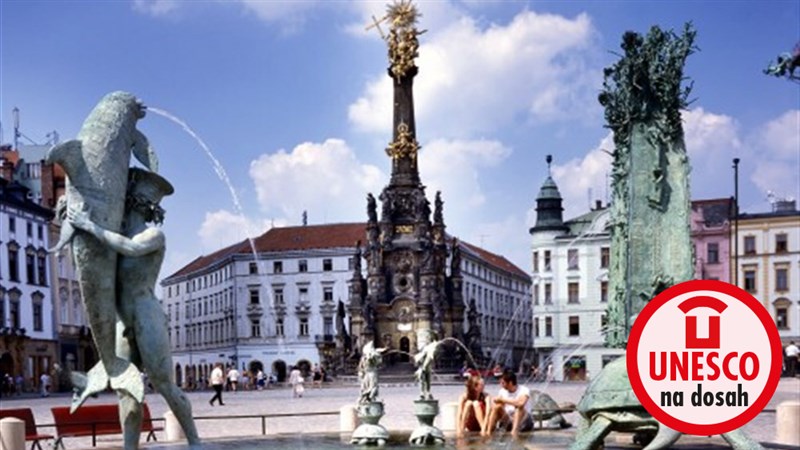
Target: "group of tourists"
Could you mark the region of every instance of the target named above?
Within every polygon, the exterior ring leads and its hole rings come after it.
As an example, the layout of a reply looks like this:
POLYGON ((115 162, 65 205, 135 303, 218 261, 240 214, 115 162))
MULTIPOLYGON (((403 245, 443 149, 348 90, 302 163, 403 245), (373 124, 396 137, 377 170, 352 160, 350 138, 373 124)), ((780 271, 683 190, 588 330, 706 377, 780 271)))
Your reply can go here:
MULTIPOLYGON (((225 372, 222 364, 216 364, 209 377, 208 383, 214 391, 214 396, 208 401, 212 406, 216 403, 224 406, 222 395, 223 391, 234 392, 241 390, 261 390, 269 388, 271 384, 277 383, 277 374, 265 374, 262 369, 257 370, 254 376, 249 372, 240 373, 235 367, 231 367, 225 372)), ((287 382, 291 389, 293 398, 301 398, 305 390, 306 377, 299 366, 291 366, 287 382)), ((327 381, 327 374, 325 368, 316 363, 310 373, 313 387, 321 388, 323 381, 327 381)))

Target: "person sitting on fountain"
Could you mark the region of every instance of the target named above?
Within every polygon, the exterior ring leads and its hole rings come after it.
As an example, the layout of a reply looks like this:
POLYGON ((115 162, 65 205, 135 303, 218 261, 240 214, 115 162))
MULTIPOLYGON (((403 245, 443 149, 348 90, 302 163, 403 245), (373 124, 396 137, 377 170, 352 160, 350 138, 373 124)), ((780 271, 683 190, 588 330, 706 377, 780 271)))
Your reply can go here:
POLYGON ((482 431, 482 435, 490 436, 495 429, 501 427, 510 432, 516 437, 520 432, 532 431, 533 427, 533 421, 527 406, 531 394, 527 387, 518 385, 516 374, 510 370, 505 370, 500 379, 501 388, 491 407, 486 427, 482 431))
POLYGON ((464 431, 475 432, 481 432, 486 425, 488 417, 487 411, 489 411, 491 403, 489 395, 484 392, 485 381, 478 371, 474 370, 468 370, 466 374, 468 380, 465 382, 466 392, 461 395, 457 414, 457 437, 463 436, 464 431))

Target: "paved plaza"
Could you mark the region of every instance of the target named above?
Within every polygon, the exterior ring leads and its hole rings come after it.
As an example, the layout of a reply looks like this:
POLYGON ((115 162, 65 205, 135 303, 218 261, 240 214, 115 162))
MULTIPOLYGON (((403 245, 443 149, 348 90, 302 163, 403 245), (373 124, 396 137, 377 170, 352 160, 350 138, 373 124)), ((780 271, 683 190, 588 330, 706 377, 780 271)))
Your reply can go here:
MULTIPOLYGON (((312 415, 313 412, 338 412, 342 406, 355 403, 359 392, 359 387, 351 383, 327 383, 322 389, 308 387, 303 398, 292 398, 290 389, 280 387, 259 391, 224 392, 224 406, 210 406, 208 402, 212 395, 211 391, 188 392, 200 436, 205 440, 257 437, 262 433, 262 419, 240 419, 230 416, 240 416, 284 413, 297 414, 291 417, 267 418, 266 423, 266 434, 305 434, 337 432, 339 428, 339 415, 312 415)), ((418 395, 418 388, 411 383, 381 385, 380 396, 385 403, 386 415, 380 422, 392 433, 410 432, 418 423, 412 413, 412 402, 418 395)), ((775 442, 775 408, 781 402, 788 400, 800 400, 800 379, 782 378, 776 393, 765 410, 745 427, 746 431, 758 441, 768 443, 775 442)), ((29 397, 0 399, 3 408, 32 407, 37 424, 52 424, 51 407, 69 405, 70 396, 62 394, 47 398, 29 397)), ((528 383, 529 388, 546 391, 558 402, 578 402, 586 387, 586 383, 528 383)), ((519 448, 558 448, 564 445, 546 445, 550 440, 558 438, 562 442, 575 434, 574 427, 565 431, 551 432, 536 432, 527 441, 538 445, 525 445, 519 448)), ((441 405, 456 401, 464 387, 455 381, 433 385, 432 392, 441 405)), ((684 448, 715 448, 725 443, 718 437, 708 438, 684 437, 677 444, 684 448)), ((162 417, 169 408, 158 394, 148 393, 147 400, 154 417, 162 417)), ((68 450, 91 448, 91 438, 68 438, 66 443, 68 450)), ((121 446, 121 436, 100 436, 97 447, 106 448, 117 448, 121 446)), ((632 438, 628 434, 612 435, 606 441, 611 446, 626 447, 632 438)), ((97 399, 90 399, 89 403, 108 403, 116 401, 115 395, 108 393, 97 399)), ((576 412, 565 416, 575 426, 580 419, 576 412)), ((499 388, 495 382, 486 387, 493 396, 499 388)), ((163 432, 159 432, 158 437, 162 442, 165 438, 163 432)), ((496 437, 502 441, 508 437, 496 437)), ((441 423, 441 415, 436 422, 441 423)), ((156 446, 149 443, 144 446, 156 446)), ((54 432, 50 429, 43 432, 54 432)), ((304 448, 315 448, 311 445, 304 448)))

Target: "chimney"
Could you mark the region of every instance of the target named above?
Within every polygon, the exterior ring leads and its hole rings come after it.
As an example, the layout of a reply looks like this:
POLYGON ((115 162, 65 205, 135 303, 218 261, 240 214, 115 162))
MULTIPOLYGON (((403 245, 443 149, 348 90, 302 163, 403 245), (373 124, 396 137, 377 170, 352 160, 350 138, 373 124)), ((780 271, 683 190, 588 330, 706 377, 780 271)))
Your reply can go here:
POLYGON ((602 204, 602 200, 596 200, 595 206, 595 210, 599 210, 603 208, 602 204))
POLYGON ((779 213, 782 212, 796 212, 796 201, 794 200, 782 199, 784 200, 779 200, 774 203, 773 208, 773 212, 779 213))

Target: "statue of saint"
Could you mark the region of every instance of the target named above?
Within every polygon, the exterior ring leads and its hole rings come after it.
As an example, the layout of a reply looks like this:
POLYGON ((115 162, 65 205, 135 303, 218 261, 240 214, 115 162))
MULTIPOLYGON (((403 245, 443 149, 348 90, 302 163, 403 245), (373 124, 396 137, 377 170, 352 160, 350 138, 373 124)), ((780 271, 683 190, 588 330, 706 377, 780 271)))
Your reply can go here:
POLYGON ((367 207, 368 219, 370 223, 377 223, 377 208, 376 201, 372 193, 368 193, 367 198, 367 207))
POLYGON ((451 276, 456 276, 460 275, 461 271, 461 251, 459 242, 457 238, 453 238, 452 243, 451 266, 451 276))

